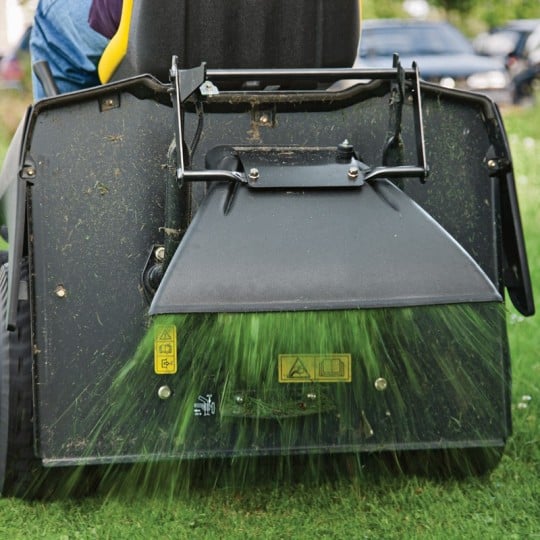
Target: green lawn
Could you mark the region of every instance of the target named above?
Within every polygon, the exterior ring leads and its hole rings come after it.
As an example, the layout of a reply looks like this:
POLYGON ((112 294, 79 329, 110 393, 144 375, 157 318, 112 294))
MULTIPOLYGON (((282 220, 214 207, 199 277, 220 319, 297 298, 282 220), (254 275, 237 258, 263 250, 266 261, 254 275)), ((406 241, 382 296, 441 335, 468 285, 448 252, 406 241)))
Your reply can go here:
MULTIPOLYGON (((87 498, 71 498, 32 502, 15 499, 0 499, 0 539, 44 538, 65 539, 108 538, 112 539, 183 538, 428 538, 513 539, 540 538, 540 358, 538 351, 540 325, 538 317, 524 319, 509 307, 509 329, 513 362, 513 410, 514 432, 501 463, 488 479, 438 480, 380 472, 356 475, 354 479, 327 480, 314 485, 298 482, 277 486, 269 480, 240 490, 224 487, 210 487, 203 481, 199 487, 177 493, 138 493, 136 485, 127 485, 112 492, 106 490, 87 498)), ((540 148, 540 106, 531 109, 507 111, 505 117, 513 154, 530 264, 537 301, 540 302, 540 148)))

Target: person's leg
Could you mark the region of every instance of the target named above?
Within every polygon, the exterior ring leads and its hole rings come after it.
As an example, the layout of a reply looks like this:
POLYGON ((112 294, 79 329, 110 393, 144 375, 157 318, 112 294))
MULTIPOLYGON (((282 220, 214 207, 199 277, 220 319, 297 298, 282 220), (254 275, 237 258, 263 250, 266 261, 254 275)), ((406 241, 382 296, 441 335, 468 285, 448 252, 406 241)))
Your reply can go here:
MULTIPOLYGON (((63 93, 98 85, 97 64, 108 41, 105 37, 91 29, 88 23, 88 17, 91 0, 40 0, 35 15, 30 42, 30 49, 32 62, 43 60, 47 61, 59 90, 63 93)), ((33 74, 33 82, 34 96, 36 100, 45 96, 43 88, 37 77, 33 74)))

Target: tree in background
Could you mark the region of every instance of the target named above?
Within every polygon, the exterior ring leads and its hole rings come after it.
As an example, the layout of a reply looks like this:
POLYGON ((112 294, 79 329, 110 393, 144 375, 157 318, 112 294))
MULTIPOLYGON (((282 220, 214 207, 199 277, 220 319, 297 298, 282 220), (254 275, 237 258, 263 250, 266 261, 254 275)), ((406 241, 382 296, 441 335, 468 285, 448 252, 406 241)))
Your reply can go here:
POLYGON ((362 0, 362 15, 364 19, 381 18, 398 18, 405 17, 406 13, 403 7, 403 0, 362 0))
POLYGON ((447 14, 452 12, 459 13, 461 16, 466 15, 471 12, 471 11, 478 2, 478 0, 428 0, 433 6, 441 8, 447 14))
POLYGON ((489 6, 479 0, 475 0, 475 6, 474 13, 478 15, 486 24, 490 28, 503 24, 509 20, 514 19, 540 18, 540 4, 539 0, 492 0, 489 6))

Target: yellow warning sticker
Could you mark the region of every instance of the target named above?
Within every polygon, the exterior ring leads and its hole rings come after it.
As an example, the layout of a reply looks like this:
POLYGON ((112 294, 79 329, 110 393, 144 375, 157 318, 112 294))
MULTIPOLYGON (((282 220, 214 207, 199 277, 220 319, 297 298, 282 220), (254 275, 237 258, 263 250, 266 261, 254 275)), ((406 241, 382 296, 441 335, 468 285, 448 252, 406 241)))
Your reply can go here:
POLYGON ((352 378, 351 371, 351 354, 328 354, 324 355, 304 354, 280 354, 278 362, 279 373, 278 375, 280 383, 295 383, 318 382, 334 383, 337 382, 351 382, 352 378))
POLYGON ((173 325, 158 325, 155 327, 154 340, 154 369, 156 374, 175 374, 177 371, 177 344, 176 327, 173 325))

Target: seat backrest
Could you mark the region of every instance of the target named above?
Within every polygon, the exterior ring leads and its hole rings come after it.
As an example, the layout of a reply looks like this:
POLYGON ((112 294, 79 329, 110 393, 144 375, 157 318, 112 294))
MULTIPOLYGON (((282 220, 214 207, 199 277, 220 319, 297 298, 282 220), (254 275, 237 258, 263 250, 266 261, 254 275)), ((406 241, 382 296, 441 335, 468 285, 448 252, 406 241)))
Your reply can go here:
POLYGON ((114 37, 102 60, 107 69, 99 69, 103 83, 110 78, 117 79, 144 73, 150 73, 167 82, 172 54, 178 56, 180 68, 195 67, 204 61, 210 69, 299 68, 351 67, 356 59, 360 20, 358 0, 125 0, 120 28, 124 35, 124 47, 118 47, 114 37))

